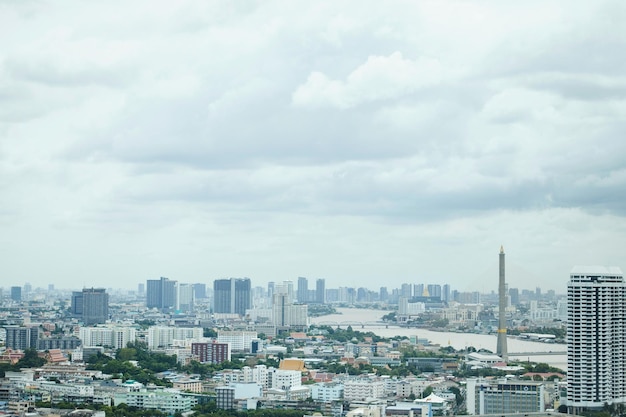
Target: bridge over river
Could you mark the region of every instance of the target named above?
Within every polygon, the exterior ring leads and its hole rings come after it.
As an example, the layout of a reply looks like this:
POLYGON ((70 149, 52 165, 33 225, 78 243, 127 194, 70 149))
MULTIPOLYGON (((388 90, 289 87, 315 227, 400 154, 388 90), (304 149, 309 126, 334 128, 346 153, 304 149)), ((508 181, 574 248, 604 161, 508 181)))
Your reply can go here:
POLYGON ((514 356, 514 357, 523 356, 536 356, 557 355, 567 355, 567 351, 545 351, 543 352, 509 352, 508 355, 509 357, 514 356))

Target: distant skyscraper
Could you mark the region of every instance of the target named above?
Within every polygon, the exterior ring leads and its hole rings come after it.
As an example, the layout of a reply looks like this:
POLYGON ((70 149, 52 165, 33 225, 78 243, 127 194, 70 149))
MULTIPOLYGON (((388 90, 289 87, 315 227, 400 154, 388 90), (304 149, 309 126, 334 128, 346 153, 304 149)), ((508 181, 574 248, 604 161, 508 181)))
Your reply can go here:
POLYGON ((176 307, 176 286, 177 282, 164 277, 162 277, 158 280, 147 280, 147 289, 146 304, 148 308, 155 308, 165 310, 176 307))
POLYGON ((320 304, 324 304, 326 302, 325 291, 325 280, 323 279, 317 279, 316 282, 315 299, 316 303, 320 304))
POLYGON ((82 292, 82 300, 83 304, 82 309, 82 320, 85 325, 89 326, 91 325, 105 323, 108 317, 109 303, 109 297, 104 288, 85 288, 82 292))
POLYGON ((497 349, 496 353, 503 358, 504 362, 508 360, 507 338, 506 317, 506 306, 507 302, 506 295, 505 272, 505 254, 502 246, 501 245, 499 257, 499 321, 497 343, 497 349))
POLYGON ((73 291, 71 297, 71 306, 70 308, 71 314, 75 316, 82 317, 83 311, 83 292, 81 291, 73 291))
POLYGON ((206 284, 200 283, 195 283, 197 284, 193 284, 194 295, 195 299, 203 299, 207 298, 206 291, 206 284))
POLYGON ((179 283, 177 287, 177 304, 176 309, 182 312, 188 313, 193 311, 195 302, 194 297, 194 288, 192 284, 187 284, 179 283))
POLYGON ((18 286, 14 286, 10 288, 11 292, 11 300, 18 302, 22 300, 22 288, 18 286))
POLYGON ((428 288, 428 292, 430 297, 437 297, 441 299, 442 297, 442 289, 441 285, 437 284, 430 284, 426 287, 428 288))
POLYGON ((412 288, 411 284, 405 283, 404 282, 401 286, 400 292, 400 296, 403 297, 407 298, 411 298, 412 294, 412 288))
POLYGON ((519 290, 518 288, 510 288, 509 290, 509 294, 511 302, 511 305, 514 306, 518 305, 520 303, 519 290))
POLYGON ((298 277, 297 286, 297 301, 300 303, 306 303, 309 301, 308 298, 308 279, 304 277, 298 277))
POLYGON ((568 412, 578 414, 584 409, 602 409, 605 403, 626 402, 626 286, 621 269, 614 267, 580 267, 573 267, 568 284, 567 329, 568 354, 567 387, 568 412))
POLYGON ((441 294, 442 301, 447 302, 451 301, 451 288, 449 284, 444 284, 442 288, 442 296, 441 294))
POLYGON ((380 287, 379 293, 379 297, 380 301, 385 302, 388 300, 389 296, 387 287, 380 287))
POLYGON ((138 296, 142 297, 143 296, 145 295, 145 284, 143 283, 139 283, 138 286, 137 290, 138 296))
POLYGON ((243 317, 248 309, 252 307, 251 292, 251 282, 249 278, 232 278, 228 279, 214 280, 214 309, 215 313, 223 313, 238 314, 243 317))

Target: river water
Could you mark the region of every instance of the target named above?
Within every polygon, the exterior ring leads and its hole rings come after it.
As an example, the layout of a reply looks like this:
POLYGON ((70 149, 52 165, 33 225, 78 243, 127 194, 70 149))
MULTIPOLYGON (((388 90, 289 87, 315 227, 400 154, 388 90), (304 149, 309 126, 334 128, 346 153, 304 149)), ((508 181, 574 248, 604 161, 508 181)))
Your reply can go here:
MULTIPOLYGON (((352 326, 355 331, 370 331, 379 336, 384 337, 404 336, 408 337, 415 336, 429 340, 431 344, 437 344, 443 346, 451 346, 457 350, 472 346, 477 349, 486 349, 495 352, 497 340, 495 335, 447 332, 439 332, 420 329, 381 325, 368 325, 362 329, 358 326, 352 326)), ((338 308, 339 314, 335 314, 311 318, 311 324, 319 324, 338 323, 342 328, 347 326, 341 322, 375 322, 390 311, 368 309, 338 308)), ((507 342, 508 352, 512 353, 531 352, 565 352, 568 346, 564 344, 551 344, 517 339, 509 336, 507 342)), ((567 370, 567 354, 548 354, 546 355, 518 356, 510 356, 510 360, 530 361, 546 363, 563 370, 567 370)))

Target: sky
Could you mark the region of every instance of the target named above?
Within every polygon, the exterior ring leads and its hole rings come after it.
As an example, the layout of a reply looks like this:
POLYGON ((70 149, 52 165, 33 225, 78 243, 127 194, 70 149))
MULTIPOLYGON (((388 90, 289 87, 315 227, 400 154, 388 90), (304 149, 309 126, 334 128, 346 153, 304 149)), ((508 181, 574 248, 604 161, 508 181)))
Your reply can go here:
POLYGON ((573 265, 626 266, 626 25, 626 3, 619 1, 331 1, 23 1, 0 1, 0 281, 2 286, 30 284, 34 286, 136 288, 138 283, 164 276, 183 282, 205 282, 227 277, 251 277, 253 286, 305 277, 326 279, 326 287, 398 287, 403 283, 447 283, 459 291, 498 291, 498 251, 505 246, 509 287, 564 291, 573 265))

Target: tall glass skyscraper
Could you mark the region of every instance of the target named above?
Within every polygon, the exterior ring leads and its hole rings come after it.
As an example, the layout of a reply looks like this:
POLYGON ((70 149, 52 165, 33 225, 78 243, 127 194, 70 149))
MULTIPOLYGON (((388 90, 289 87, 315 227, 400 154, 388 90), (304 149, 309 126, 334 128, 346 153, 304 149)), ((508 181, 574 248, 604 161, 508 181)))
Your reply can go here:
POLYGON ((567 389, 568 412, 579 414, 584 409, 602 409, 605 403, 626 402, 626 287, 621 269, 615 267, 579 266, 572 269, 568 286, 567 330, 568 352, 567 389))

